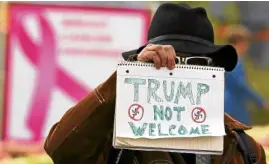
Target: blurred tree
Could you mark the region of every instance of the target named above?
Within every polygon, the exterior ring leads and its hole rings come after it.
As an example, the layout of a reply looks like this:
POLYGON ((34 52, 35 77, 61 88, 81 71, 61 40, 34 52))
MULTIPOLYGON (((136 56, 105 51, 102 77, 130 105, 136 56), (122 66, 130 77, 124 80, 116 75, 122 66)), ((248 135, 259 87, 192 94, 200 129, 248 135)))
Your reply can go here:
POLYGON ((8 22, 7 24, 8 16, 8 3, 4 1, 0 1, 0 33, 6 33, 7 29, 7 28, 8 22))

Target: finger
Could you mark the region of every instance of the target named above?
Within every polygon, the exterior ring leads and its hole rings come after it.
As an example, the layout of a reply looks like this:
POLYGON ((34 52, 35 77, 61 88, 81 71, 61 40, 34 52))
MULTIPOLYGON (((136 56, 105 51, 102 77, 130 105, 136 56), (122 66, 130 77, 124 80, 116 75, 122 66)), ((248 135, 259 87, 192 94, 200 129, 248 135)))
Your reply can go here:
POLYGON ((171 50, 173 57, 176 58, 176 52, 174 48, 175 47, 170 46, 172 47, 171 50))
POLYGON ((153 55, 153 60, 156 68, 159 69, 160 69, 161 65, 161 61, 160 56, 156 53, 157 54, 153 55))
POLYGON ((163 67, 167 66, 168 54, 163 47, 158 51, 158 53, 161 59, 161 64, 163 67))
POLYGON ((153 51, 147 51, 149 50, 143 49, 138 55, 138 61, 145 62, 152 61, 152 58, 153 56, 149 54, 151 53, 148 52, 155 52, 153 51), (151 56, 151 60, 150 57, 147 55, 149 55, 151 56))
POLYGON ((160 49, 161 47, 161 45, 153 44, 148 44, 144 49, 152 51, 156 51, 156 49, 160 49))
POLYGON ((144 60, 148 58, 146 56, 145 53, 146 52, 148 51, 147 48, 153 46, 153 44, 148 44, 138 55, 138 59, 137 57, 138 61, 144 62, 151 61, 152 61, 152 59, 146 60, 144 60))
POLYGON ((156 68, 156 69, 160 69, 161 65, 161 60, 157 52, 155 51, 146 51, 148 50, 145 51, 142 53, 140 58, 139 61, 143 61, 147 62, 145 61, 151 61, 149 62, 153 61, 156 68))
POLYGON ((158 55, 156 51, 152 51, 144 50, 141 52, 141 54, 138 60, 138 61, 145 62, 149 62, 153 61, 153 57, 154 55, 158 55))
MULTIPOLYGON (((156 48, 152 48, 154 49, 152 50, 145 49, 144 54, 143 52, 143 57, 145 57, 145 60, 148 61, 153 61, 156 68, 159 69, 161 66, 161 60, 157 51, 153 51, 157 49, 156 48)), ((154 46, 156 45, 151 45, 154 46)))
POLYGON ((167 65, 168 69, 172 70, 173 69, 175 68, 175 60, 173 56, 171 55, 173 54, 169 54, 168 57, 167 65))
POLYGON ((153 45, 149 47, 146 48, 149 50, 158 52, 158 54, 161 60, 161 66, 167 66, 167 57, 168 55, 164 49, 164 46, 162 45, 153 45))
POLYGON ((154 45, 155 44, 149 44, 145 47, 150 47, 154 45))
POLYGON ((170 45, 166 45, 166 48, 169 50, 166 50, 170 52, 169 53, 174 57, 172 58, 176 58, 176 53, 174 47, 170 45))
POLYGON ((171 69, 175 68, 175 60, 176 54, 174 49, 171 45, 167 45, 166 44, 165 49, 168 54, 167 62, 167 66, 170 70, 171 69))

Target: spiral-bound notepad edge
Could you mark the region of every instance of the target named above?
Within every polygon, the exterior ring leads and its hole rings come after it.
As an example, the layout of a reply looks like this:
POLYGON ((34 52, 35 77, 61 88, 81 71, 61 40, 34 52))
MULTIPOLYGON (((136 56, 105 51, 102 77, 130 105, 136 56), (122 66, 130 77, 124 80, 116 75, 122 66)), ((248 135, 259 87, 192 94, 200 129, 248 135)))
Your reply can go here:
MULTIPOLYGON (((205 66, 195 65, 188 65, 180 64, 176 64, 175 68, 188 69, 194 69, 203 70, 220 71, 224 71, 224 68, 218 67, 205 66)), ((118 62, 118 66, 129 66, 146 67, 154 67, 154 63, 148 63, 136 61, 124 61, 122 60, 118 62)))

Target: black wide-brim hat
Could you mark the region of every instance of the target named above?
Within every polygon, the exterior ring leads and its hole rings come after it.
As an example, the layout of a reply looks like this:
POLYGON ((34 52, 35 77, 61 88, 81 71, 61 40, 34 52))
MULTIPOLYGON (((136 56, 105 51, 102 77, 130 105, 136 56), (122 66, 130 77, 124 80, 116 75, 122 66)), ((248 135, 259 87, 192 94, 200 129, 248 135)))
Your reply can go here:
MULTIPOLYGON (((148 44, 152 44, 169 45, 173 46, 176 52, 180 52, 188 54, 194 56, 207 56, 212 58, 216 66, 223 67, 227 71, 232 71, 236 65, 238 59, 236 51, 233 46, 229 45, 214 45, 214 36, 213 27, 207 16, 207 14, 204 8, 190 8, 189 6, 176 4, 165 3, 159 6, 152 20, 148 33, 148 44)), ((126 60, 130 55, 137 54, 144 49, 145 45, 137 49, 123 53, 123 56, 126 60)))

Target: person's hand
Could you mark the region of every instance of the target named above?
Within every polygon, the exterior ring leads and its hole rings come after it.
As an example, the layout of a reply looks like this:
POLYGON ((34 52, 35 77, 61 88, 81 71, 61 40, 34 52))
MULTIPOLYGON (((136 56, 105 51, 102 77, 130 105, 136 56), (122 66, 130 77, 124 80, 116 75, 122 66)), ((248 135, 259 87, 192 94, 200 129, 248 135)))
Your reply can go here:
POLYGON ((161 67, 168 67, 168 69, 172 69, 175 68, 175 59, 176 55, 175 51, 173 47, 169 45, 157 45, 149 44, 139 53, 137 59, 142 62, 154 62, 156 68, 158 69, 161 67))

